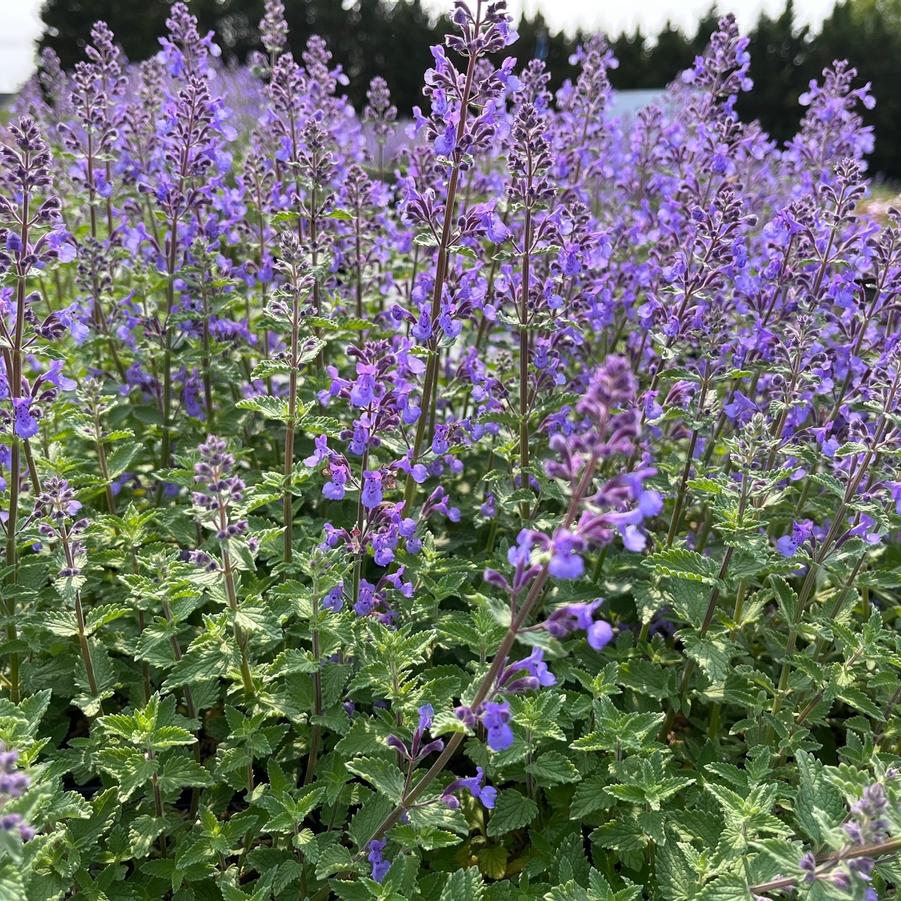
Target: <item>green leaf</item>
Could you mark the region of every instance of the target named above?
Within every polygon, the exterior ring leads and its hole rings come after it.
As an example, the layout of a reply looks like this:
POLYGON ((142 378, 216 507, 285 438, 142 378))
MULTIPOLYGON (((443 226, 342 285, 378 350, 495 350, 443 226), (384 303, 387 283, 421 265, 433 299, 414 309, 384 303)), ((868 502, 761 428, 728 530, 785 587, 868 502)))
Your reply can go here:
POLYGON ((725 635, 717 635, 712 630, 704 636, 685 630, 679 636, 683 643, 686 655, 695 662, 708 678, 715 684, 724 683, 731 670, 730 644, 725 635))
POLYGON ((643 565, 651 569, 659 575, 713 585, 721 584, 718 574, 720 568, 718 563, 713 559, 684 548, 669 548, 650 555, 643 560, 643 565))
POLYGON ((150 782, 151 778, 157 769, 157 762, 146 757, 144 753, 136 749, 124 747, 102 749, 97 754, 97 761, 101 769, 112 775, 119 785, 118 799, 125 802, 138 788, 145 788, 150 782))
POLYGON ((347 830, 349 835, 360 850, 364 850, 367 843, 394 807, 394 804, 388 797, 372 792, 353 816, 347 830))
POLYGON ((100 628, 125 616, 132 614, 132 610, 128 607, 111 604, 106 604, 95 607, 89 611, 86 617, 86 634, 91 635, 100 628))
POLYGON ((726 874, 716 879, 694 897, 699 901, 748 901, 749 895, 747 888, 747 884, 744 879, 736 875, 726 874))
POLYGON ((165 831, 167 824, 166 819, 142 814, 132 821, 129 828, 129 840, 136 858, 142 858, 148 855, 159 836, 165 831))
POLYGON ((315 875, 317 879, 324 879, 337 873, 353 869, 353 859, 349 850, 341 845, 333 844, 325 848, 321 853, 316 863, 315 875))
POLYGON ((293 833, 302 825, 306 818, 318 804, 321 796, 321 790, 308 787, 303 795, 296 797, 288 793, 276 794, 271 792, 263 795, 257 802, 271 815, 263 827, 264 832, 287 833, 293 833))
POLYGON ((501 793, 497 800, 495 808, 492 812, 488 823, 487 834, 494 838, 528 825, 538 814, 538 808, 535 802, 514 789, 509 789, 501 793))
MULTIPOLYGON (((235 405, 240 409, 246 409, 260 414, 268 419, 288 423, 291 418, 287 400, 269 395, 259 395, 239 400, 235 405)), ((295 422, 299 422, 308 411, 312 408, 312 404, 298 406, 297 414, 294 418, 295 422)))
POLYGON ((573 742, 571 746, 574 750, 585 751, 599 751, 638 750, 646 746, 663 724, 664 713, 626 713, 619 711, 609 699, 605 697, 595 701, 595 708, 597 729, 573 742))
POLYGON ((444 885, 438 901, 481 901, 484 893, 484 886, 479 871, 475 866, 465 869, 459 869, 450 875, 444 885))
POLYGON ((592 901, 586 889, 574 880, 570 880, 565 883, 556 886, 543 895, 543 901, 592 901))
POLYGON ((538 779, 540 784, 558 784, 576 781, 580 780, 580 773, 572 762, 560 752, 554 751, 548 751, 541 755, 531 764, 526 767, 527 771, 538 779))
POLYGON ((209 771, 195 761, 192 757, 176 754, 170 754, 163 759, 159 771, 159 780, 161 788, 165 793, 177 791, 187 787, 199 787, 211 785, 213 781, 209 771))
POLYGON ((507 849, 501 845, 487 845, 478 851, 478 862, 479 870, 486 876, 495 880, 502 879, 506 874, 508 855, 507 849))
POLYGON ((608 780, 601 776, 594 775, 587 778, 577 786, 573 795, 570 811, 570 819, 581 820, 593 813, 611 806, 611 802, 609 798, 604 792, 608 780))
POLYGON ((373 785, 378 792, 386 796, 395 804, 401 800, 404 783, 404 775, 396 765, 384 759, 369 757, 362 757, 349 761, 346 766, 349 771, 361 777, 373 785))
MULTIPOLYGON (((656 847, 655 860, 655 878, 657 885, 666 901, 692 901, 697 895, 699 888, 697 880, 681 843, 671 840, 656 847)), ((692 848, 688 845, 683 847, 692 848)))
POLYGON ((235 615, 235 620, 238 626, 247 633, 253 633, 274 642, 282 641, 283 634, 277 611, 271 605, 246 603, 241 605, 235 615))

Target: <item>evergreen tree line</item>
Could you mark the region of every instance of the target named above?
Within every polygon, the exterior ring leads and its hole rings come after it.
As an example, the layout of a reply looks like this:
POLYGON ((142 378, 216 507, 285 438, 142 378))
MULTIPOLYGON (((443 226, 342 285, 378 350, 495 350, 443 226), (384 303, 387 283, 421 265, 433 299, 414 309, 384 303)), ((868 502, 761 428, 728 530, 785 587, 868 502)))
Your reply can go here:
MULTIPOLYGON (((901 0, 841 0, 816 32, 796 22, 792 0, 777 18, 762 14, 750 34, 754 90, 742 97, 738 108, 745 119, 757 118, 773 137, 782 140, 794 134, 801 112, 797 99, 811 80, 836 58, 848 58, 858 69, 862 80, 872 82, 878 106, 866 115, 876 130, 876 149, 871 158, 871 169, 893 179, 901 176, 901 0)), ((431 19, 418 0, 355 0, 348 8, 339 0, 285 0, 292 50, 298 56, 310 34, 322 34, 350 78, 349 95, 358 108, 363 106, 369 80, 378 73, 387 79, 396 105, 402 112, 421 102, 421 72, 431 64, 430 45, 440 41, 447 23, 431 19)), ((106 19, 130 59, 142 59, 158 50, 157 36, 162 33, 170 0, 143 0, 136 4, 112 0, 45 0, 41 14, 47 27, 40 45, 54 48, 67 68, 80 58, 93 21, 106 19)), ((690 35, 668 24, 653 38, 638 31, 610 40, 620 67, 611 73, 612 84, 619 89, 663 87, 703 49, 716 24, 717 15, 712 8, 690 35)), ((189 0, 203 27, 215 29, 225 59, 242 60, 259 47, 257 28, 264 0, 189 0)), ((541 15, 519 22, 520 40, 513 50, 518 57, 540 56, 546 60, 554 88, 574 72, 568 58, 586 35, 551 33, 541 15)))

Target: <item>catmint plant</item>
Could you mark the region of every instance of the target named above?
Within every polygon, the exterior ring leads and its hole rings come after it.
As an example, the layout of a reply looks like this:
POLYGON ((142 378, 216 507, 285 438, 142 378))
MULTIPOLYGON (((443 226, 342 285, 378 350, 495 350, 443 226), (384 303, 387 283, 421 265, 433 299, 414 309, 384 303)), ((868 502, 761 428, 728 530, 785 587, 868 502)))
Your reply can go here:
POLYGON ((553 93, 546 65, 523 57, 502 0, 448 1, 450 33, 423 75, 423 109, 397 110, 381 77, 344 95, 349 80, 318 35, 293 56, 284 2, 265 0, 252 58, 226 62, 187 4, 172 4, 157 53, 131 63, 101 21, 72 72, 49 50, 0 131, 0 521, 5 547, 0 604, 0 893, 5 898, 500 898, 743 901, 797 897, 870 901, 898 894, 901 710, 897 600, 901 522, 901 219, 871 200, 865 110, 875 102, 851 62, 836 61, 802 94, 798 134, 782 144, 739 115, 738 97, 751 90, 749 43, 728 13, 685 73, 639 114, 618 116, 609 74, 618 63, 603 36, 588 36, 572 58, 573 76, 553 93))
POLYGON ((364 124, 370 125, 377 147, 377 172, 380 178, 384 176, 385 160, 385 148, 393 134, 398 113, 397 109, 391 102, 390 90, 386 81, 380 76, 374 76, 367 91, 367 104, 363 112, 363 120, 364 124))
POLYGON ((218 551, 215 557, 201 547, 187 553, 186 557, 196 566, 207 572, 221 575, 224 595, 230 611, 234 636, 240 660, 240 673, 245 694, 251 696, 255 693, 248 657, 248 637, 239 622, 238 573, 233 557, 234 543, 248 532, 248 524, 237 511, 244 498, 245 483, 234 473, 235 459, 227 450, 225 440, 211 434, 198 448, 199 459, 194 468, 194 481, 197 487, 192 493, 192 500, 199 524, 212 532, 218 551))
MULTIPOLYGON (((5 555, 7 594, 7 637, 15 644, 17 640, 14 597, 18 563, 20 493, 25 463, 33 492, 40 492, 40 481, 29 441, 39 433, 41 417, 63 383, 61 360, 30 379, 26 371, 26 355, 36 352, 39 338, 57 339, 65 330, 65 319, 53 310, 43 317, 33 309, 39 296, 29 288, 39 270, 59 260, 70 260, 74 253, 69 236, 62 223, 60 199, 52 194, 51 158, 49 148, 33 120, 23 117, 9 128, 10 142, 0 147, 0 182, 4 193, 0 195, 0 243, 0 272, 12 281, 12 287, 4 292, 2 334, 4 342, 2 392, 7 402, 4 414, 7 453, 6 466, 5 555)), ((11 697, 18 699, 20 691, 17 653, 11 656, 11 697)))

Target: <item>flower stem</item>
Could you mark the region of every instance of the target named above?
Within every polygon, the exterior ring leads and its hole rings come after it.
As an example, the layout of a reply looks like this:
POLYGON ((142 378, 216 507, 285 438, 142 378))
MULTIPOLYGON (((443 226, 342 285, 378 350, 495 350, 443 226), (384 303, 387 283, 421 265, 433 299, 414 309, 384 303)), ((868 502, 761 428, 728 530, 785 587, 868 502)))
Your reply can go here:
MULTIPOLYGON (((12 417, 15 421, 14 399, 21 397, 22 369, 22 353, 25 319, 27 264, 21 257, 28 245, 30 213, 29 204, 29 194, 26 190, 22 196, 20 242, 22 250, 16 264, 16 316, 12 347, 10 351, 11 372, 8 379, 12 417)), ((10 494, 6 533, 5 563, 9 570, 8 579, 14 587, 18 579, 18 565, 16 536, 18 515, 20 468, 20 442, 13 426, 11 438, 9 483, 10 494)), ((19 655, 14 650, 10 655, 10 699, 17 704, 20 698, 19 655)), ((6 613, 8 617, 7 634, 8 640, 14 644, 18 639, 15 621, 15 604, 14 591, 8 593, 6 613)), ((30 157, 26 151, 24 163, 27 169, 30 157)))
MULTIPOLYGON (((322 716, 322 690, 320 664, 321 651, 319 629, 319 599, 318 592, 314 591, 312 601, 311 635, 312 645, 312 652, 317 668, 313 675, 313 689, 314 693, 313 708, 313 716, 322 716)), ((309 754, 303 784, 307 785, 312 781, 315 771, 321 736, 321 727, 320 723, 314 723, 311 732, 309 754)))
MULTIPOLYGON (((520 348, 519 373, 519 457, 521 484, 520 488, 525 491, 528 487, 527 472, 529 461, 529 402, 528 395, 530 352, 529 330, 530 314, 529 306, 532 229, 531 209, 527 207, 525 211, 524 239, 522 263, 520 308, 519 315, 520 322, 519 337, 520 348)), ((528 517, 529 504, 524 500, 520 506, 521 518, 525 521, 528 517)), ((531 170, 531 153, 529 166, 531 170)))
POLYGON ((300 300, 298 290, 294 288, 292 300, 291 338, 288 403, 288 420, 285 439, 283 473, 284 479, 283 510, 284 539, 284 563, 291 563, 293 558, 293 494, 292 489, 294 458, 295 426, 297 403, 297 363, 298 357, 300 300))
MULTIPOLYGON (((90 646, 87 636, 86 624, 80 590, 76 589, 74 595, 74 602, 78 639, 87 683, 91 694, 95 699, 99 695, 90 646)), ((66 529, 63 525, 60 529, 60 539, 69 572, 74 572, 76 568, 74 556, 66 529)))
MULTIPOLYGON (((469 706, 475 711, 492 692, 512 649, 518 635, 543 593, 549 577, 549 564, 545 563, 535 578, 523 603, 512 620, 496 652, 492 662, 482 679, 469 706)), ((393 809, 361 847, 365 849, 372 840, 379 838, 395 825, 442 771, 465 737, 465 733, 457 732, 449 740, 444 749, 429 769, 409 791, 405 792, 399 804, 393 809)), ((593 454, 581 474, 579 482, 572 495, 562 527, 566 529, 572 525, 595 472, 597 457, 593 454)))
MULTIPOLYGON (((435 279, 432 298, 431 321, 433 330, 437 328, 445 280, 447 275, 450 243, 460 172, 460 160, 455 158, 449 178, 441 237, 438 249, 435 279)), ((429 342, 430 355, 428 360, 422 394, 422 403, 414 440, 412 461, 417 462, 422 448, 426 426, 430 420, 430 409, 439 367, 439 349, 437 345, 437 338, 433 335, 429 342)), ((464 136, 478 55, 473 53, 469 56, 463 91, 460 102, 460 113, 456 136, 457 145, 464 136)), ((405 486, 405 508, 409 512, 417 487, 412 475, 408 474, 405 486)), ((478 21, 475 26, 478 31, 478 21)))
MULTIPOLYGON (((247 655, 247 636, 237 623, 238 603, 234 577, 234 573, 229 551, 227 546, 223 543, 222 552, 222 561, 224 581, 227 600, 233 616, 233 632, 240 652, 241 660, 240 670, 245 693, 250 699, 254 694, 254 688, 247 655)), ((224 518, 224 512, 219 514, 224 518)))
MULTIPOLYGON (((666 539, 666 547, 671 548, 681 522, 688 481, 690 474, 699 435, 698 429, 693 427, 686 454, 686 459, 682 472, 671 519, 666 539)), ((698 402, 698 416, 702 415, 709 383, 706 377, 701 381, 701 389, 698 402)))
MULTIPOLYGON (((734 546, 730 545, 726 549, 717 577, 717 582, 710 591, 708 602, 704 617, 698 632, 699 637, 704 637, 712 624, 720 597, 721 587, 728 573, 734 551, 734 546)), ((682 706, 687 696, 690 681, 695 669, 694 660, 686 659, 683 670, 678 693, 678 707, 682 706)), ((741 490, 737 513, 737 521, 740 526, 743 520, 748 498, 748 487, 749 475, 746 469, 743 474, 741 490)), ((669 707, 661 732, 661 740, 665 741, 672 727, 677 710, 674 704, 669 707)))
MULTIPOLYGON (((877 857, 894 853, 901 850, 901 838, 895 838, 886 841, 864 846, 851 848, 817 857, 817 864, 829 869, 843 861, 867 857, 877 857)), ((776 891, 782 889, 795 887, 801 877, 781 877, 777 879, 750 887, 750 893, 755 894, 776 891)))

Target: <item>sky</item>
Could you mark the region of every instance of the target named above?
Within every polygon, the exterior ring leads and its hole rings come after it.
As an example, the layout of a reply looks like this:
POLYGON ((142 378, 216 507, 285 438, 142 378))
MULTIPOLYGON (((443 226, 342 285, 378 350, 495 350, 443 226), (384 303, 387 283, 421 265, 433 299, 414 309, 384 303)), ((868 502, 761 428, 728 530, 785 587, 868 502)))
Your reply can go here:
MULTIPOLYGON (((616 3, 609 0, 507 0, 510 10, 516 17, 524 7, 531 14, 540 9, 552 28, 602 30, 613 35, 639 27, 647 34, 655 34, 667 20, 690 31, 711 5, 711 0, 635 0, 631 3, 616 3)), ((42 31, 39 16, 40 0, 0 0, 0 93, 13 92, 31 73, 35 58, 33 46, 42 31)), ((720 0, 720 8, 734 11, 742 27, 747 28, 753 24, 762 9, 774 14, 783 8, 784 0, 720 0)), ((816 25, 826 16, 835 0, 795 0, 798 20, 816 25)), ((452 0, 422 0, 429 9, 438 12, 449 8, 452 0)), ((303 0, 286 0, 290 3, 303 0)))

